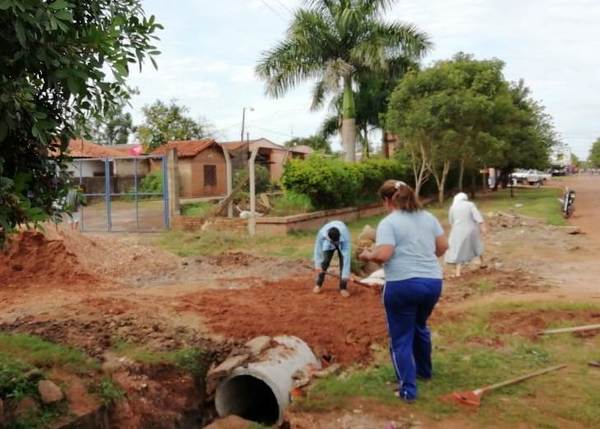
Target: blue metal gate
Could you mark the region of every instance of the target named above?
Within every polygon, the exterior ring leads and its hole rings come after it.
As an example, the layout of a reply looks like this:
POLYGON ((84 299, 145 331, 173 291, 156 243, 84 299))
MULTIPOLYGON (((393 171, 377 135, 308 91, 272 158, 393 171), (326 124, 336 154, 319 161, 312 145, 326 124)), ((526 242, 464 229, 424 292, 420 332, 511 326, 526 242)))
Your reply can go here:
POLYGON ((81 230, 87 232, 150 232, 168 229, 170 225, 169 210, 168 177, 167 158, 158 156, 138 156, 132 157, 90 158, 73 160, 70 170, 78 180, 87 201, 75 215, 79 221, 81 230))

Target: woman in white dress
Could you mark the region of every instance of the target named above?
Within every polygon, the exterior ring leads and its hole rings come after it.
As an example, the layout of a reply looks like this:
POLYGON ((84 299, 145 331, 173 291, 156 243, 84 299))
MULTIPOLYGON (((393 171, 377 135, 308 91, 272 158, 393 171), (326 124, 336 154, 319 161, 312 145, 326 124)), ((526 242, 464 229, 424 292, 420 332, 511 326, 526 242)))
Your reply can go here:
POLYGON ((462 265, 471 261, 478 257, 483 268, 483 262, 482 257, 484 250, 484 245, 480 235, 486 233, 486 228, 483 217, 473 202, 468 201, 468 196, 464 193, 460 193, 455 196, 452 206, 449 211, 449 222, 451 226, 451 230, 449 238, 449 249, 446 253, 445 258, 446 263, 456 265, 456 277, 460 277, 462 265))

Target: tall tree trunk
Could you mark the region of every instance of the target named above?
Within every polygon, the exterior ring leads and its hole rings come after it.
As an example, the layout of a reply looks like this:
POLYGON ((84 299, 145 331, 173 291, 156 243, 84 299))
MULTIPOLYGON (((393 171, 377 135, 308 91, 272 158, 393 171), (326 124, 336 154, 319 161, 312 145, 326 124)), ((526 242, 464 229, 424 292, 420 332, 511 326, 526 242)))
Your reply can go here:
POLYGON ((386 131, 382 129, 382 153, 384 158, 389 159, 390 157, 389 144, 386 137, 386 131))
POLYGON ((411 149, 411 159, 415 181, 415 193, 418 198, 420 195, 421 189, 423 185, 427 180, 430 176, 431 173, 423 144, 420 144, 418 155, 414 148, 411 149))
POLYGON ((460 163, 459 176, 458 187, 460 192, 463 192, 463 184, 465 168, 465 160, 461 158, 460 163))
POLYGON ((438 201, 441 207, 443 205, 445 198, 445 186, 447 178, 450 168, 450 161, 446 160, 443 164, 441 173, 439 172, 432 166, 432 173, 436 181, 436 184, 438 188, 438 201))
POLYGON ((343 110, 342 131, 342 145, 344 152, 344 159, 349 162, 353 162, 357 159, 355 155, 356 149, 356 132, 355 107, 354 96, 352 88, 352 79, 350 75, 344 78, 343 110))

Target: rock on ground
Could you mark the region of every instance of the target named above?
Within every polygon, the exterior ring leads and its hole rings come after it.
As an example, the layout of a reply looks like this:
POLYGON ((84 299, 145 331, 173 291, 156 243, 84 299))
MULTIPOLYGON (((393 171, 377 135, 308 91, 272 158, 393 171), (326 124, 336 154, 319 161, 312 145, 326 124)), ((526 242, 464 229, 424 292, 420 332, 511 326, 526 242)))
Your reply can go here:
POLYGON ((64 399, 64 395, 62 391, 56 384, 51 381, 47 380, 40 380, 38 383, 38 389, 41 399, 44 404, 50 404, 58 402, 64 399))
POLYGON ((217 420, 204 429, 248 429, 254 423, 234 415, 230 415, 222 419, 217 420))

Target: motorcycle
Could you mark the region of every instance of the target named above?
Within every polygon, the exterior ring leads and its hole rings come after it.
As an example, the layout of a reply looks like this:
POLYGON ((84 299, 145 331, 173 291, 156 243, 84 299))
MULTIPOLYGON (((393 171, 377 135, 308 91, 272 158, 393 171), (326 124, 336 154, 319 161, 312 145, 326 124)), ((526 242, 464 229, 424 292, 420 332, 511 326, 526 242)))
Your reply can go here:
POLYGON ((561 199, 563 217, 566 219, 570 218, 573 215, 575 208, 574 204, 576 195, 575 191, 568 188, 566 188, 565 193, 562 200, 561 199))

